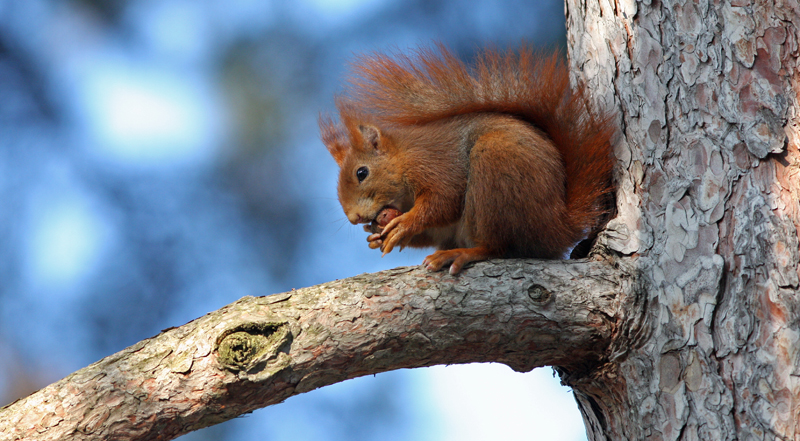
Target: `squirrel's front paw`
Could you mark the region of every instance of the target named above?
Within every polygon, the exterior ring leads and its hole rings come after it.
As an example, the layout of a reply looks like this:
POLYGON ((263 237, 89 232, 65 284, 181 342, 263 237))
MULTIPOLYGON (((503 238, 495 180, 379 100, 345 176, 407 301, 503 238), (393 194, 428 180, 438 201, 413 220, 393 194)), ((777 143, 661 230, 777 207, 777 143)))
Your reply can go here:
POLYGON ((383 243, 383 240, 380 232, 379 232, 371 234, 367 237, 368 245, 371 249, 375 249, 381 247, 383 243))
POLYGON ((378 233, 378 234, 382 233, 383 229, 383 227, 373 221, 372 223, 368 223, 363 225, 363 230, 368 233, 378 233))
POLYGON ((409 222, 406 213, 395 218, 385 226, 380 237, 382 240, 382 244, 380 248, 384 255, 392 251, 395 246, 399 245, 401 250, 409 243, 411 239, 417 232, 411 226, 411 222, 409 222))

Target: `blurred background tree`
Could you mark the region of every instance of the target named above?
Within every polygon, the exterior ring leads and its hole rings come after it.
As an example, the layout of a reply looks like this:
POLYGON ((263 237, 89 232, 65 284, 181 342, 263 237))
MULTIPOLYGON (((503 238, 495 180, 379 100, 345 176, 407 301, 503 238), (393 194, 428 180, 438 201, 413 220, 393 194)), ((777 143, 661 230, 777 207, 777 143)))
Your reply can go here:
MULTIPOLYGON (((172 325, 177 326, 246 295, 265 295, 362 273, 421 262, 424 252, 404 251, 380 259, 377 251, 367 249, 363 231, 347 223, 335 198, 336 167, 317 138, 316 115, 331 108, 353 53, 391 48, 406 49, 438 39, 466 58, 484 45, 515 46, 524 40, 543 47, 564 47, 563 1, 481 0, 467 3, 454 0, 305 0, 292 2, 261 0, 224 1, 220 0, 0 0, 0 297, 0 406, 172 325)), ((188 435, 183 439, 434 440, 523 439, 540 432, 540 439, 584 440, 583 426, 571 396, 546 369, 520 375, 503 366, 467 366, 394 372, 347 382, 306 394, 238 420, 188 435)))

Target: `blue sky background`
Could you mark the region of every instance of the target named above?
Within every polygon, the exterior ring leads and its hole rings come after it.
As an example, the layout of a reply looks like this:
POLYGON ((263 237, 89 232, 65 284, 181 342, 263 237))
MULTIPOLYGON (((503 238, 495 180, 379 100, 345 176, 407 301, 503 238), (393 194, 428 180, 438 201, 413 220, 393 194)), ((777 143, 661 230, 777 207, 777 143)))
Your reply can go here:
MULTIPOLYGON (((515 46, 523 40, 547 46, 564 45, 562 1, 305 0, 292 2, 260 0, 73 0, 0 0, 0 261, 0 406, 167 327, 177 326, 246 295, 264 295, 397 266, 419 264, 426 252, 409 250, 383 257, 367 247, 363 231, 347 223, 335 197, 336 167, 319 140, 316 119, 320 111, 329 111, 353 53, 414 46, 438 39, 466 57, 483 45, 515 46)), ((185 440, 583 440, 586 436, 573 397, 546 368, 522 375, 502 365, 469 365, 398 371, 345 382, 305 394, 239 419, 186 436, 185 440)))

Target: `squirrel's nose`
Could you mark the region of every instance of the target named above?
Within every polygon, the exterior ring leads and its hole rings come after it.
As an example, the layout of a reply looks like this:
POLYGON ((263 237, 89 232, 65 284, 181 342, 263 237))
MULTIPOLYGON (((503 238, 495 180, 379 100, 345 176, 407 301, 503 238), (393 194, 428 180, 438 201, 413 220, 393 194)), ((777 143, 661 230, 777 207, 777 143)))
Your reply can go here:
POLYGON ((367 222, 367 219, 363 217, 359 214, 355 214, 349 215, 348 216, 348 220, 354 225, 367 222))

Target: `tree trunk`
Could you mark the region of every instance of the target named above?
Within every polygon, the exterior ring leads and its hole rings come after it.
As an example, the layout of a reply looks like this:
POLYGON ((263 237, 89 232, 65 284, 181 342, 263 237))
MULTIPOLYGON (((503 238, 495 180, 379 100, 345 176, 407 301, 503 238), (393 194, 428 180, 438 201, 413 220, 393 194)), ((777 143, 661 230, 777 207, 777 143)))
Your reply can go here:
POLYGON ((798 288, 800 277, 800 129, 798 125, 798 31, 800 8, 795 1, 771 4, 653 1, 587 2, 567 0, 568 39, 574 75, 588 83, 594 99, 619 112, 620 136, 615 149, 618 215, 597 240, 605 255, 590 261, 542 261, 509 260, 480 263, 456 277, 412 269, 402 269, 345 280, 271 297, 247 298, 111 356, 0 410, 0 439, 167 439, 336 381, 397 368, 477 361, 500 361, 520 371, 553 364, 575 392, 591 439, 795 439, 800 438, 798 288))
POLYGON ((597 98, 620 110, 621 138, 617 148, 620 216, 613 221, 603 240, 612 251, 636 256, 644 314, 623 346, 628 348, 627 354, 606 364, 589 377, 571 380, 592 440, 614 439, 798 439, 800 435, 800 361, 798 229, 800 225, 800 165, 798 115, 798 32, 800 9, 796 1, 755 2, 739 0, 729 2, 659 1, 586 2, 567 0, 568 39, 574 72, 588 81, 597 98))

